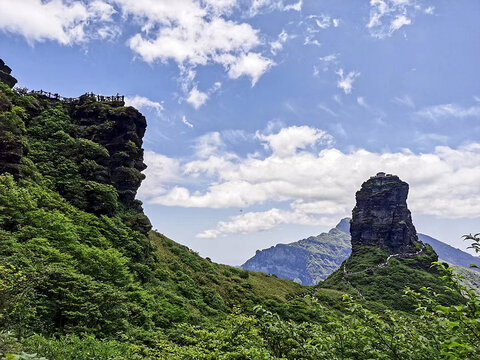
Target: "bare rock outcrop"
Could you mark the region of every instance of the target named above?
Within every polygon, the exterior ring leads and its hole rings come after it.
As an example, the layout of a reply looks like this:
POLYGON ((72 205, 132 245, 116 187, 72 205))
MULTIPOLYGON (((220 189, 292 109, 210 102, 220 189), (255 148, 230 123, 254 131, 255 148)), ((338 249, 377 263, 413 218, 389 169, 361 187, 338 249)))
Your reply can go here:
POLYGON ((378 246, 392 253, 408 252, 414 249, 415 244, 418 240, 416 230, 412 222, 411 214, 407 206, 406 200, 408 195, 409 185, 405 182, 400 180, 398 176, 383 173, 379 173, 362 184, 361 188, 356 194, 356 205, 352 212, 352 219, 350 228, 352 247, 353 253, 358 246, 378 246))

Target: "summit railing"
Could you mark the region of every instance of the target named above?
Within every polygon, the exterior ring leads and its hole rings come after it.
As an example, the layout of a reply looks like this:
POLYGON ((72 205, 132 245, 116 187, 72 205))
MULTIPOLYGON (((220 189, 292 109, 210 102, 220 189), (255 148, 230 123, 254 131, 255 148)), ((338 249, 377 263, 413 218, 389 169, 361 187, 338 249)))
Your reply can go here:
POLYGON ((14 90, 20 95, 24 96, 33 95, 38 95, 46 97, 50 99, 57 100, 66 103, 72 103, 80 101, 81 98, 86 98, 94 100, 100 102, 112 103, 117 102, 125 102, 125 96, 118 94, 112 96, 108 96, 97 94, 91 93, 86 93, 79 97, 64 97, 57 93, 54 93, 42 90, 30 90, 26 88, 15 88, 14 90))

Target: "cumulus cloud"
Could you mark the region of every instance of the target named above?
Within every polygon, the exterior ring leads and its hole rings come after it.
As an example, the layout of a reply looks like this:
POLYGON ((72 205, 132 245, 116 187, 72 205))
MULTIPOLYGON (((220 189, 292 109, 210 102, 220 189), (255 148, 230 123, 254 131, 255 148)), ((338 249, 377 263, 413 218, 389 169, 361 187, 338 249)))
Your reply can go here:
MULTIPOLYGON (((388 152, 380 153, 357 149, 347 152, 341 151, 329 145, 329 137, 322 129, 306 127, 288 127, 269 134, 257 133, 254 139, 267 150, 264 156, 255 151, 243 157, 230 153, 219 132, 207 134, 197 140, 194 154, 188 159, 174 159, 151 153, 145 158, 149 168, 140 195, 146 202, 171 206, 221 208, 238 207, 244 209, 254 205, 283 204, 264 211, 249 212, 223 221, 213 228, 201 233, 200 237, 214 237, 237 232, 241 233, 266 230, 282 224, 307 224, 332 223, 342 216, 349 215, 354 204, 354 195, 364 181, 379 171, 394 173, 410 184, 409 206, 415 214, 435 215, 446 218, 470 217, 477 219, 480 215, 480 189, 477 184, 480 173, 480 143, 473 143, 456 148, 438 146, 430 153, 414 153, 407 149, 400 152, 388 152), (196 184, 194 188, 190 188, 192 182, 196 184)), ((425 134, 430 140, 439 141, 444 139, 434 134, 425 134)))
POLYGON ((237 5, 237 0, 203 0, 207 7, 211 9, 215 14, 219 14, 228 13, 237 5))
POLYGON ((186 101, 192 105, 196 110, 205 104, 211 96, 215 93, 221 88, 222 84, 221 82, 216 82, 205 92, 200 91, 197 87, 197 85, 192 85, 193 79, 196 73, 190 71, 187 76, 182 79, 183 83, 182 84, 182 88, 184 92, 188 92, 188 97, 187 95, 186 101), (191 87, 190 91, 186 90, 191 87))
POLYGON ((150 100, 149 98, 137 95, 133 96, 135 97, 126 97, 125 100, 125 105, 134 107, 139 110, 144 109, 152 109, 156 111, 159 115, 164 109, 164 108, 162 104, 158 102, 150 100))
POLYGON ((197 87, 194 87, 190 92, 188 97, 186 101, 192 105, 196 110, 200 107, 207 101, 208 97, 207 93, 202 92, 197 89, 197 87))
MULTIPOLYGON (((219 65, 234 79, 244 76, 251 77, 252 84, 256 83, 263 73, 275 64, 265 53, 264 42, 260 38, 260 31, 245 21, 232 19, 231 14, 239 5, 238 0, 82 0, 0 0, 0 30, 23 36, 31 43, 50 40, 66 45, 85 43, 93 39, 114 39, 121 33, 121 26, 128 26, 134 33, 126 42, 137 58, 149 63, 165 63, 172 61, 178 65, 182 76, 182 69, 193 69, 198 66, 219 65)), ((284 2, 265 0, 253 0, 252 7, 258 10, 265 7, 280 11, 295 10, 300 11, 303 2, 284 2)), ((272 42, 271 50, 274 55, 286 40, 284 33, 277 40, 272 42)), ((190 89, 185 94, 192 92, 192 100, 202 100, 201 94, 190 89)))
POLYGON ((346 76, 343 69, 339 69, 336 73, 339 77, 339 79, 337 82, 337 87, 341 88, 344 92, 346 94, 350 94, 352 90, 354 81, 355 81, 358 76, 360 76, 360 73, 355 71, 351 71, 346 76))
POLYGON ((300 211, 288 211, 274 208, 264 212, 251 212, 233 217, 228 221, 222 221, 217 224, 216 228, 206 230, 196 235, 199 238, 216 238, 223 235, 242 233, 243 234, 269 230, 279 225, 284 224, 318 225, 323 225, 325 221, 322 219, 314 218, 300 211))
MULTIPOLYGON (((141 30, 127 41, 132 51, 145 61, 149 63, 174 61, 182 68, 192 68, 199 66, 215 64, 223 66, 231 78, 235 79, 243 75, 251 77, 253 84, 275 63, 260 53, 251 51, 260 45, 259 32, 248 23, 230 20, 225 16, 236 6, 236 2, 232 0, 223 0, 219 1, 207 0, 203 1, 195 0, 172 1, 168 0, 110 0, 119 6, 125 18, 129 17, 142 24, 141 30)), ((194 95, 201 95, 194 91, 194 95)))
POLYGON ((99 27, 100 23, 110 22, 112 15, 116 12, 112 6, 106 2, 98 0, 92 1, 87 4, 77 1, 73 2, 60 0, 44 1, 38 0, 1 0, 0 5, 0 29, 6 32, 23 36, 30 43, 52 40, 64 45, 84 42, 92 38, 100 37, 105 38, 117 33, 116 28, 112 26, 103 25, 99 27))
POLYGON ((151 151, 145 151, 144 156, 145 162, 149 165, 143 173, 149 178, 149 182, 144 181, 137 194, 141 197, 148 197, 148 198, 162 195, 170 191, 167 187, 169 184, 181 181, 180 165, 180 161, 151 151))
POLYGON ((324 131, 306 126, 293 126, 291 127, 281 129, 278 133, 267 135, 257 132, 256 136, 263 144, 265 148, 271 150, 274 155, 280 157, 286 157, 296 153, 299 150, 304 150, 318 143, 329 144, 333 141, 332 137, 324 131))
POLYGON ((228 74, 230 78, 236 79, 240 77, 245 75, 250 77, 252 86, 253 87, 264 73, 275 64, 272 60, 264 57, 258 53, 253 53, 251 52, 247 54, 242 54, 230 67, 228 74))
POLYGON ((416 115, 435 121, 451 118, 455 118, 480 117, 480 106, 476 105, 468 107, 464 107, 456 104, 449 103, 447 104, 440 104, 423 108, 418 111, 416 115))
POLYGON ((196 139, 195 146, 194 145, 195 153, 196 157, 203 159, 208 158, 211 156, 215 155, 226 146, 225 145, 219 132, 212 132, 204 135, 196 139))

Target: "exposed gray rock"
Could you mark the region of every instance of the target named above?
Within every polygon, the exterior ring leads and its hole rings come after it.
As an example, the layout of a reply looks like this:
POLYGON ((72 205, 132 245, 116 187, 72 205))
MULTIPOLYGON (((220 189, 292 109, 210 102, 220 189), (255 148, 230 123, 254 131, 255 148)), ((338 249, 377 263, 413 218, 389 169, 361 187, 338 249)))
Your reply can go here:
POLYGON ((410 210, 408 210, 406 201, 408 194, 409 187, 407 183, 402 181, 396 176, 379 173, 362 184, 361 190, 356 193, 356 205, 352 212, 352 218, 350 230, 353 253, 358 246, 377 246, 394 253, 407 252, 413 249, 418 238, 415 228, 412 222, 410 210))

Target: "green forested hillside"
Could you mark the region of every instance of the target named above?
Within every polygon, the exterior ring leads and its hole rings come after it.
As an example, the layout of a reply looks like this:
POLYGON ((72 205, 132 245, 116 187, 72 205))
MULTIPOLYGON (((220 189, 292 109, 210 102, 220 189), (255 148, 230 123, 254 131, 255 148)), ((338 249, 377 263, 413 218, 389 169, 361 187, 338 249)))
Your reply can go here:
MULTIPOLYGON (((480 305, 478 299, 462 288, 457 288, 449 270, 445 270, 445 278, 458 300, 453 307, 442 305, 426 288, 407 291, 405 301, 412 305, 401 311, 390 308, 382 288, 367 301, 353 300, 348 291, 330 278, 330 288, 307 287, 268 275, 215 264, 156 232, 151 231, 151 225, 135 195, 142 180, 143 160, 142 139, 147 123, 140 113, 118 101, 100 102, 88 96, 68 102, 16 91, 0 82, 0 358, 64 360, 71 359, 403 359, 439 358, 452 359, 474 359, 478 354, 480 305)), ((430 274, 438 283, 439 290, 444 291, 438 274, 430 274)), ((395 294, 401 298, 405 289, 397 287, 395 294)), ((402 285, 410 285, 407 271, 402 285)))
POLYGON ((145 127, 142 123, 143 118, 134 108, 125 108, 118 104, 105 104, 86 99, 74 105, 35 96, 20 96, 2 84, 3 111, 1 115, 3 143, 19 145, 21 157, 7 156, 2 165, 11 170, 0 177, 0 234, 2 243, 0 254, 6 273, 18 278, 19 284, 12 286, 9 296, 5 296, 6 312, 0 319, 6 327, 50 333, 65 333, 85 331, 89 333, 118 334, 136 328, 148 330, 158 327, 165 328, 182 321, 198 323, 207 318, 230 312, 233 304, 243 302, 259 304, 259 297, 271 297, 279 303, 301 291, 299 285, 273 277, 213 264, 179 245, 153 232, 148 235, 150 225, 134 195, 143 176, 139 170, 144 168, 141 141, 145 127))

